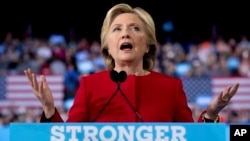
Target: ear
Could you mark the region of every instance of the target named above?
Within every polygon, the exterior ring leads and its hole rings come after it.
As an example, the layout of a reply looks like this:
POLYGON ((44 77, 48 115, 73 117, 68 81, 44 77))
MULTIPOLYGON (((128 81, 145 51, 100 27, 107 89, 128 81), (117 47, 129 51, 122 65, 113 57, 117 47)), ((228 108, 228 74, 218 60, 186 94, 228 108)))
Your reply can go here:
POLYGON ((146 51, 146 53, 148 53, 150 49, 151 45, 148 45, 146 51))
POLYGON ((153 44, 152 44, 148 46, 148 52, 147 53, 151 50, 149 49, 154 50, 155 49, 155 45, 153 44))
POLYGON ((102 53, 107 56, 109 56, 109 52, 108 48, 104 48, 103 50, 102 48, 102 53))

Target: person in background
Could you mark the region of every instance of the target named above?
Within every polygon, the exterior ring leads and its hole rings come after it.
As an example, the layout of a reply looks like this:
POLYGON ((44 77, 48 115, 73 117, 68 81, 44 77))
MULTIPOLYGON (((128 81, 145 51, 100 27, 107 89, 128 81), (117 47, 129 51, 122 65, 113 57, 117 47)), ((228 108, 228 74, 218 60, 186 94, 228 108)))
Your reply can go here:
MULTIPOLYGON (((127 4, 121 3, 112 7, 107 13, 102 26, 101 37, 101 49, 105 62, 106 70, 85 76, 80 77, 80 84, 77 90, 72 107, 69 111, 67 122, 195 122, 192 116, 192 112, 188 106, 186 95, 183 89, 182 83, 180 79, 164 75, 153 70, 156 57, 156 50, 157 42, 154 22, 150 14, 140 7, 133 8, 127 4), (120 89, 116 89, 118 85, 120 89)), ((40 81, 37 81, 36 76, 28 67, 24 72, 32 87, 34 93, 40 101, 43 109, 43 113, 41 118, 41 122, 64 122, 54 104, 53 96, 47 83, 45 75, 40 75, 40 81)), ((231 98, 236 94, 239 84, 237 83, 225 88, 218 96, 213 99, 209 105, 201 114, 197 122, 219 122, 219 112, 229 103, 231 98)))

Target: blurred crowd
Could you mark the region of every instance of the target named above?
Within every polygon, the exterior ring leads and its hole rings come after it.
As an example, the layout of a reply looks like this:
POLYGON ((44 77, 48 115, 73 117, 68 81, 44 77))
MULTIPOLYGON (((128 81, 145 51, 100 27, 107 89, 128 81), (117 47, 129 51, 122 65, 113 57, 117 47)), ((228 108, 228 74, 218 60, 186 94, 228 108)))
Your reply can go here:
MULTIPOLYGON (((23 39, 15 38, 10 31, 1 44, 0 42, 0 75, 17 74, 23 74, 24 69, 31 68, 34 73, 47 75, 54 74, 64 75, 64 80, 65 92, 64 100, 66 100, 74 97, 79 81, 80 76, 94 73, 105 69, 103 59, 101 53, 99 40, 93 40, 91 41, 84 37, 78 39, 71 37, 66 39, 64 35, 58 34, 52 34, 47 38, 36 38, 31 36, 27 36, 23 39)), ((164 43, 159 43, 158 46, 157 58, 154 70, 174 77, 197 77, 210 75, 211 76, 243 76, 250 77, 250 43, 248 37, 243 35, 238 39, 234 38, 226 39, 219 37, 214 40, 204 40, 197 42, 191 42, 184 44, 177 41, 167 41, 164 43)), ((0 125, 7 125, 11 122, 38 122, 41 114, 41 110, 33 110, 22 108, 17 110, 10 107, 9 111, 0 111, 0 125)), ((234 110, 226 108, 222 113, 222 121, 230 123, 244 123, 250 121, 250 109, 245 111, 239 110, 234 110)), ((200 113, 204 109, 194 106, 192 108, 195 120, 200 113)), ((62 108, 61 113, 67 117, 67 110, 62 108)))

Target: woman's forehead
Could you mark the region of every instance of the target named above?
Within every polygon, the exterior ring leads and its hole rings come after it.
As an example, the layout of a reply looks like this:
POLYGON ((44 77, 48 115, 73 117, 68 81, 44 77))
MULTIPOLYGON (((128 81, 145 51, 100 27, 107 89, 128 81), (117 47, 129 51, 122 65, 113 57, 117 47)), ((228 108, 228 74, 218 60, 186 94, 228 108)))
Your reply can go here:
POLYGON ((123 13, 118 15, 114 18, 114 19, 111 24, 111 26, 117 24, 121 25, 122 24, 128 24, 135 23, 139 25, 142 25, 143 23, 141 19, 140 20, 139 16, 133 13, 123 13))

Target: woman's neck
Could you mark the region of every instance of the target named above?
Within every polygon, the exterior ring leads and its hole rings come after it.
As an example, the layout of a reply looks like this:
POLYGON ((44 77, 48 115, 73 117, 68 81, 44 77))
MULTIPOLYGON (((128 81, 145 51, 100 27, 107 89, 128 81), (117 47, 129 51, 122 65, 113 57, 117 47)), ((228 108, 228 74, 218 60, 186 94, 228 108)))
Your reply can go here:
POLYGON ((128 66, 117 66, 113 69, 119 72, 121 71, 125 71, 127 74, 128 75, 132 75, 141 76, 149 74, 148 73, 148 71, 144 69, 142 68, 144 67, 137 65, 139 66, 134 67, 128 66))
POLYGON ((134 62, 115 62, 116 65, 115 66, 114 70, 118 72, 123 71, 125 71, 127 74, 128 75, 142 76, 147 75, 151 72, 146 70, 143 67, 143 62, 142 60, 138 62, 132 61, 134 62))

